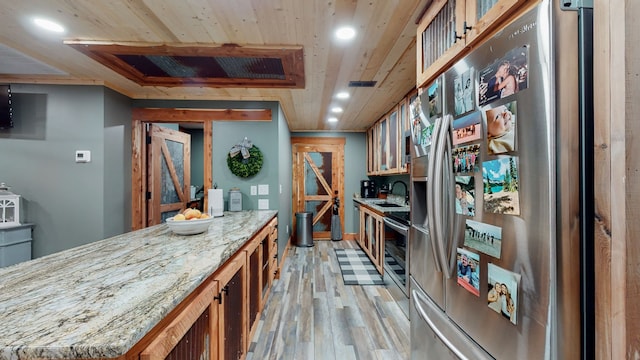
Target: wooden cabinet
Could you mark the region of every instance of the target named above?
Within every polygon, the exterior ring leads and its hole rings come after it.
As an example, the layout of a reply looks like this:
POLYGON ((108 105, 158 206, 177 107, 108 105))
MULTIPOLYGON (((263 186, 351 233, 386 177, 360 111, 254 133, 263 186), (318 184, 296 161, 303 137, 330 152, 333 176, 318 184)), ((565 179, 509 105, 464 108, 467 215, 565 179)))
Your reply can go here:
POLYGON ((277 270, 277 220, 275 217, 271 222, 256 235, 251 241, 246 244, 244 249, 247 257, 248 275, 247 289, 248 297, 247 312, 248 310, 248 323, 249 339, 252 338, 257 328, 259 316, 264 307, 277 270))
POLYGON ((399 142, 400 140, 399 149, 399 160, 400 164, 399 167, 400 173, 408 173, 409 171, 408 165, 405 159, 405 154, 407 154, 411 145, 406 140, 408 135, 410 137, 410 123, 408 111, 409 107, 409 96, 406 96, 398 105, 399 127, 399 142))
POLYGON ((155 338, 140 354, 140 360, 183 359, 217 359, 218 335, 217 329, 218 319, 218 303, 212 300, 218 292, 218 283, 211 280, 187 305, 155 338))
POLYGON ((393 107, 390 112, 376 122, 367 132, 367 175, 386 175, 407 173, 407 168, 403 160, 403 148, 401 145, 404 141, 404 125, 402 120, 409 116, 406 113, 407 109, 406 103, 406 99, 403 99, 400 103, 393 107))
POLYGON ((178 360, 199 359, 203 360, 228 359, 244 359, 248 352, 250 340, 256 331, 260 314, 264 307, 277 270, 277 218, 273 218, 260 232, 251 239, 195 291, 174 310, 138 344, 142 349, 138 357, 142 360, 150 360, 173 359, 178 360))
POLYGON ((377 169, 378 173, 383 173, 388 171, 389 169, 388 155, 389 151, 389 122, 388 117, 385 117, 379 121, 377 126, 379 127, 379 145, 376 154, 379 160, 379 168, 377 169))
POLYGON ((450 65, 465 55, 466 51, 470 49, 486 38, 502 24, 510 18, 526 4, 533 4, 539 2, 535 0, 434 0, 423 16, 417 28, 416 47, 417 87, 421 87, 429 83, 450 65))
POLYGON ((219 302, 219 316, 218 320, 219 334, 218 350, 217 354, 219 359, 241 359, 245 357, 248 347, 248 317, 247 311, 248 303, 246 293, 247 272, 246 257, 245 253, 240 253, 227 262, 215 278, 218 282, 221 290, 216 298, 219 302))
POLYGON ((374 125, 367 130, 366 146, 367 154, 367 175, 375 175, 378 170, 377 161, 379 157, 377 153, 379 146, 377 145, 378 133, 378 127, 374 125))
POLYGON ((269 259, 267 259, 269 264, 267 272, 268 274, 268 280, 267 289, 264 296, 266 298, 276 276, 278 271, 278 229, 277 220, 278 219, 274 218, 269 227, 270 231, 268 248, 269 247, 268 253, 269 259))
POLYGON ((401 162, 399 161, 400 149, 399 145, 400 141, 399 134, 400 131, 399 126, 398 115, 398 110, 397 105, 388 115, 387 119, 388 119, 389 128, 388 133, 388 146, 386 149, 384 156, 386 157, 389 171, 393 171, 395 172, 399 171, 399 167, 401 162))
POLYGON ((247 258, 248 274, 247 290, 248 296, 248 302, 247 306, 248 316, 249 338, 252 338, 257 326, 259 315, 261 311, 262 301, 262 290, 264 285, 263 280, 263 248, 267 247, 265 246, 264 229, 260 234, 247 244, 245 250, 247 258))
POLYGON ((383 274, 384 250, 384 223, 382 215, 379 214, 369 209, 365 206, 360 206, 360 219, 359 244, 363 250, 368 256, 380 274, 383 274))

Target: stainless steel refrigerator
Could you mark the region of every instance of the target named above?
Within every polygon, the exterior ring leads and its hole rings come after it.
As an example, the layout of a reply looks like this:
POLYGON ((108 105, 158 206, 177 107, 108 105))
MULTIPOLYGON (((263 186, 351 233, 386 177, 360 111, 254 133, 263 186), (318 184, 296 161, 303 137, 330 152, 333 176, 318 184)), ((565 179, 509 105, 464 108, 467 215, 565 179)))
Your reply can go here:
POLYGON ((544 1, 504 27, 419 92, 419 102, 409 105, 414 116, 411 181, 410 289, 411 359, 570 359, 588 356, 590 341, 589 283, 593 272, 586 252, 585 213, 589 212, 589 190, 588 125, 590 95, 588 54, 590 9, 564 9, 569 2, 544 1))

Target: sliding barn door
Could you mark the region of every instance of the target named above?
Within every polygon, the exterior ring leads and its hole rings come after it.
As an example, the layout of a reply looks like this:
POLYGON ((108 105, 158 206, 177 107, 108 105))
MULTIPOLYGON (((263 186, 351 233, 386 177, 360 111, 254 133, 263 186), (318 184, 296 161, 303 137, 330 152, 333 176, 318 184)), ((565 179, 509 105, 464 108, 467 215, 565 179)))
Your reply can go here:
POLYGON ((147 163, 148 169, 147 198, 147 226, 159 224, 185 208, 190 196, 190 141, 190 135, 174 130, 150 124, 147 135, 148 140, 147 163))
POLYGON ((334 198, 338 197, 340 206, 339 210, 340 224, 344 224, 344 149, 345 139, 324 137, 316 138, 293 138, 292 139, 293 167, 293 187, 294 199, 293 211, 294 227, 296 219, 295 212, 311 212, 313 216, 313 239, 331 239, 331 222, 334 198))

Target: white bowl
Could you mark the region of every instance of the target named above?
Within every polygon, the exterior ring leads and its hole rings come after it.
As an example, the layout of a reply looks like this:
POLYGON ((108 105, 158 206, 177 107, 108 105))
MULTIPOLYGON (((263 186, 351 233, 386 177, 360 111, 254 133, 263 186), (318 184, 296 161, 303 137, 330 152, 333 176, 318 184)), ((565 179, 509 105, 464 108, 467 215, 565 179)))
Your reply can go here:
POLYGON ((207 231, 209 226, 215 217, 204 218, 206 219, 184 220, 180 220, 176 221, 172 217, 166 219, 166 223, 173 232, 180 235, 190 235, 199 234, 207 231))

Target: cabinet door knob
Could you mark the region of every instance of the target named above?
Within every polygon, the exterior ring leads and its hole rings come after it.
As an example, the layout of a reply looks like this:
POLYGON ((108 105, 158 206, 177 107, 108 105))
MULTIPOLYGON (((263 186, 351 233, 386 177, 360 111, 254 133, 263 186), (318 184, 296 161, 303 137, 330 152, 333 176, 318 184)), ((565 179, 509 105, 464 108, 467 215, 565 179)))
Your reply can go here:
POLYGON ((222 293, 217 294, 219 295, 213 297, 213 300, 218 300, 219 304, 222 304, 222 293))

